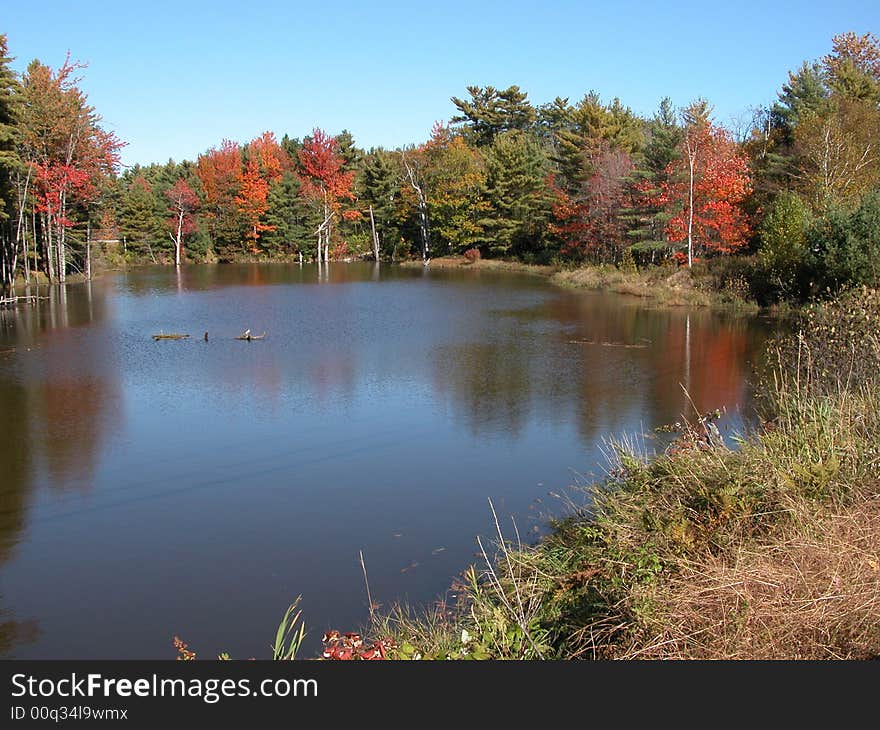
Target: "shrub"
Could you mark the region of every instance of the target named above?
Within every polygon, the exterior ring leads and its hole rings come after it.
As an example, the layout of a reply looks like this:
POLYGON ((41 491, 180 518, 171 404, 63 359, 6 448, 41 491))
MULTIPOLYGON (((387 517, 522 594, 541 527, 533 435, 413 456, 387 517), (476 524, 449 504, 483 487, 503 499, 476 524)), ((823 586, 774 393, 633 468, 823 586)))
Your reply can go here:
POLYGON ((783 368, 795 377, 800 389, 811 394, 825 394, 846 387, 851 388, 876 382, 880 374, 880 291, 863 287, 846 292, 833 302, 812 305, 802 312, 797 326, 798 336, 784 338, 772 344, 770 351, 776 368, 783 368))
POLYGON ((790 192, 784 192, 778 196, 759 229, 760 245, 758 256, 760 268, 771 294, 777 297, 787 298, 804 296, 802 285, 805 280, 805 270, 808 260, 807 234, 811 221, 809 208, 797 194, 790 192))
POLYGON ((637 273, 638 271, 636 263, 630 248, 625 248, 617 265, 618 269, 626 273, 637 273))
POLYGON ((880 191, 876 191, 865 196, 858 208, 852 213, 839 209, 831 211, 826 218, 810 229, 807 236, 817 277, 824 289, 834 292, 847 287, 864 285, 873 286, 880 283, 880 191))
POLYGON ((464 252, 464 256, 469 263, 474 263, 481 259, 481 254, 479 248, 473 247, 464 252))
POLYGON ((768 298, 763 278, 759 274, 759 266, 755 257, 738 256, 718 256, 697 261, 691 271, 701 290, 719 293, 734 301, 740 300, 745 301, 756 299, 763 302, 768 298))

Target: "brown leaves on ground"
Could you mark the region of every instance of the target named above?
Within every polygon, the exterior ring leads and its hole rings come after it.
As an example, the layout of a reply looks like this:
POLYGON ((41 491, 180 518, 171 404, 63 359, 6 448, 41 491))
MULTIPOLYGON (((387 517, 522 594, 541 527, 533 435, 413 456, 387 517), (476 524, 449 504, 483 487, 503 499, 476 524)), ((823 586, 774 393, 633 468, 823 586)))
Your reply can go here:
POLYGON ((767 659, 867 659, 880 657, 880 498, 873 496, 832 512, 810 513, 806 507, 799 509, 790 527, 774 540, 725 557, 708 557, 704 560, 684 563, 677 577, 648 598, 653 603, 656 635, 629 650, 624 658, 767 659))
POLYGON ((352 632, 342 634, 338 631, 332 629, 323 636, 324 649, 322 655, 325 659, 346 661, 351 660, 383 660, 388 659, 388 652, 396 648, 396 644, 390 639, 380 639, 370 644, 366 643, 360 634, 352 632))

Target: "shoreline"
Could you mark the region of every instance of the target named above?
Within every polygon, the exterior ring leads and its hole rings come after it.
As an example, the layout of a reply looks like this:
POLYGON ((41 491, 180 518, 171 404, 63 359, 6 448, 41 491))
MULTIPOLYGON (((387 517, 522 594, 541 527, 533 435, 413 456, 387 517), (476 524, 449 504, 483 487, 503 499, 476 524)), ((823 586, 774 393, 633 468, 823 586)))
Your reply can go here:
MULTIPOLYGON (((594 265, 571 268, 549 265, 527 264, 522 262, 499 259, 480 259, 472 263, 464 257, 445 256, 430 260, 429 267, 442 269, 473 268, 477 270, 498 271, 527 274, 541 277, 558 287, 577 290, 604 291, 633 296, 652 301, 663 306, 684 306, 720 308, 748 313, 753 313, 761 310, 776 311, 780 307, 762 307, 756 302, 745 299, 733 291, 716 291, 707 286, 700 288, 701 279, 686 269, 659 266, 635 271, 625 271, 610 265, 594 265)), ((400 266, 407 268, 424 267, 422 261, 401 261, 400 266)))
MULTIPOLYGON (((594 265, 571 268, 541 264, 531 264, 507 259, 482 259, 472 262, 461 256, 445 256, 429 260, 428 267, 435 269, 470 269, 524 274, 543 278, 556 287, 572 290, 607 292, 636 297, 660 306, 679 307, 704 307, 748 314, 762 312, 778 315, 797 309, 797 305, 784 303, 764 306, 743 297, 735 290, 717 290, 711 286, 706 276, 695 276, 693 272, 679 267, 659 266, 638 270, 626 271, 610 265, 594 265)), ((172 264, 155 264, 143 262, 125 266, 100 269, 88 280, 84 274, 69 274, 64 284, 79 284, 100 279, 109 274, 143 266, 161 266, 171 268, 172 264)), ((281 258, 262 260, 245 257, 242 261, 184 263, 184 267, 190 266, 240 264, 297 265, 297 260, 281 258)), ((33 274, 37 280, 28 285, 21 281, 16 282, 11 291, 13 295, 61 283, 50 284, 43 273, 33 274)), ((399 262, 380 262, 381 264, 410 269, 423 268, 422 260, 407 260, 399 262)), ((335 265, 371 261, 364 259, 330 262, 335 265)))

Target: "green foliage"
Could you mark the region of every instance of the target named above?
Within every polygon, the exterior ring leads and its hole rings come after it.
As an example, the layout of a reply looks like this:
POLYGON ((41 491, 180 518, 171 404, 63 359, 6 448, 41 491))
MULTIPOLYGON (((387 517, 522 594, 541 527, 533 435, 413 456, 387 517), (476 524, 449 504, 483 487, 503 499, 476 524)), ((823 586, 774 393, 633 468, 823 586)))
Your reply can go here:
POLYGON ((526 252, 540 253, 544 246, 553 200, 547 185, 548 163, 539 143, 534 136, 518 131, 509 131, 498 135, 486 152, 488 214, 482 223, 485 232, 484 246, 492 255, 516 254, 526 252))
POLYGON ((395 204, 395 198, 399 196, 400 174, 397 163, 390 153, 382 149, 372 149, 364 156, 363 163, 356 183, 361 206, 368 209, 372 207, 376 229, 380 244, 380 255, 391 258, 395 241, 399 241, 401 236, 397 223, 395 204))
POLYGON ((788 82, 784 84, 778 95, 778 101, 772 108, 774 124, 783 129, 786 137, 790 139, 791 132, 805 116, 821 112, 829 96, 822 67, 817 63, 809 64, 805 62, 796 72, 790 72, 788 82))
POLYGON ((479 147, 490 145, 498 134, 513 130, 526 131, 531 129, 536 121, 537 115, 535 109, 527 100, 527 94, 514 85, 504 90, 498 90, 493 87, 468 86, 467 90, 471 97, 469 101, 452 96, 452 101, 461 113, 450 120, 452 124, 463 125, 463 131, 470 142, 479 147))
POLYGON ((880 40, 870 32, 861 36, 853 32, 846 32, 834 36, 832 40, 832 52, 823 58, 823 67, 828 79, 829 86, 836 92, 849 98, 864 101, 875 106, 880 102, 880 40))
POLYGON ((485 194, 487 173, 485 163, 479 150, 469 147, 460 136, 432 141, 428 146, 428 168, 425 181, 428 191, 428 203, 434 251, 439 254, 448 253, 459 254, 472 247, 483 239, 483 217, 489 207, 485 194))
POLYGON ((19 133, 18 127, 22 111, 21 87, 16 74, 10 66, 12 59, 8 55, 6 35, 0 33, 0 225, 10 218, 10 213, 13 207, 14 194, 13 175, 21 169, 21 161, 17 148, 19 133))
POLYGON ((574 190, 583 185, 594 172, 593 163, 600 150, 621 150, 631 156, 639 154, 644 146, 644 123, 627 107, 616 98, 609 104, 603 104, 597 92, 590 92, 576 105, 568 109, 566 115, 560 117, 560 124, 556 136, 557 153, 555 159, 561 174, 563 189, 574 190))
POLYGON ((805 270, 808 260, 807 232, 811 224, 811 214, 809 208, 796 193, 786 192, 777 197, 759 229, 760 245, 758 256, 765 276, 773 289, 784 298, 802 296, 805 270))
POLYGON ((863 285, 873 286, 880 282, 880 191, 875 191, 864 197, 859 207, 853 213, 836 207, 822 220, 812 227, 807 236, 807 241, 812 253, 814 271, 822 289, 828 291, 837 291, 845 287, 863 285))
POLYGON ((271 255, 284 256, 303 251, 311 241, 313 232, 318 224, 299 193, 301 185, 298 177, 291 171, 286 171, 277 182, 271 183, 267 200, 269 206, 264 222, 271 227, 260 236, 260 245, 271 255))
POLYGON ((153 187, 143 175, 134 171, 126 187, 119 218, 121 233, 126 237, 128 250, 131 255, 149 260, 157 259, 163 248, 169 248, 164 240, 168 238, 164 228, 164 217, 161 205, 153 187))
POLYGON ((654 263, 657 259, 668 255, 671 247, 666 238, 665 227, 671 216, 656 201, 664 185, 670 179, 666 169, 679 155, 679 147, 684 132, 678 121, 671 100, 667 97, 662 100, 658 110, 646 126, 646 141, 640 164, 633 172, 629 182, 639 193, 633 196, 633 204, 622 211, 621 217, 631 223, 627 237, 634 242, 634 252, 642 259, 654 263))

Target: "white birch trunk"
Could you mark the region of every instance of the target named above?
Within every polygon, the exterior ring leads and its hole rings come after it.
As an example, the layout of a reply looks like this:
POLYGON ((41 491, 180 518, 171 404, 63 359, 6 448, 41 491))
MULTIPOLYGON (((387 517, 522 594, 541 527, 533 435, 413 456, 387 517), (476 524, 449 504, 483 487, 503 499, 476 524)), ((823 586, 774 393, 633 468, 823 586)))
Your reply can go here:
POLYGON ((175 265, 179 268, 181 264, 182 233, 182 230, 185 212, 181 207, 178 212, 178 216, 177 233, 175 243, 175 265))
POLYGON ((687 139, 687 147, 689 167, 689 191, 688 214, 688 267, 691 268, 693 259, 693 221, 694 213, 693 209, 694 201, 694 176, 696 152, 696 145, 692 145, 691 140, 687 139))
POLYGON ((418 201, 420 234, 422 239, 422 255, 423 261, 427 260, 430 252, 429 223, 426 197, 421 186, 417 184, 413 170, 409 165, 403 153, 402 154, 402 160, 411 186, 416 193, 418 201))
POLYGON ((373 245, 374 259, 378 264, 379 260, 379 241, 376 229, 373 208, 371 204, 369 210, 373 245))
POLYGON ((87 220, 87 232, 86 247, 85 270, 86 279, 90 281, 92 277, 91 272, 91 257, 90 253, 91 249, 90 230, 90 220, 87 220))

